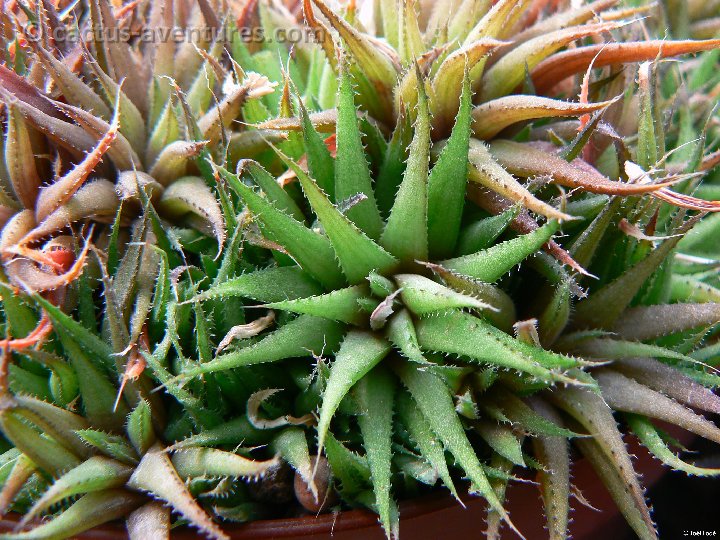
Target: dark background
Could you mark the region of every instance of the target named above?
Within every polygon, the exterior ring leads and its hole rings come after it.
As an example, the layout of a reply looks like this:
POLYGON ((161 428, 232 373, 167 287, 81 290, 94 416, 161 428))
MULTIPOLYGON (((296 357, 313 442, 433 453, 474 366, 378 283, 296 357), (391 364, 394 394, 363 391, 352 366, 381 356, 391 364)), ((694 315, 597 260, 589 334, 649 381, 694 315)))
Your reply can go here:
MULTIPOLYGON (((720 477, 691 477, 679 472, 669 471, 649 493, 649 499, 653 506, 653 516, 658 526, 659 535, 661 540, 705 539, 709 538, 720 539, 720 477), (715 536, 691 536, 690 531, 715 532, 715 536)), ((683 454, 684 458, 698 466, 712 468, 720 468, 720 450, 717 444, 698 438, 689 448, 698 452, 698 459, 693 459, 692 454, 683 454)), ((632 540, 638 537, 629 530, 625 537, 611 540, 632 540)))

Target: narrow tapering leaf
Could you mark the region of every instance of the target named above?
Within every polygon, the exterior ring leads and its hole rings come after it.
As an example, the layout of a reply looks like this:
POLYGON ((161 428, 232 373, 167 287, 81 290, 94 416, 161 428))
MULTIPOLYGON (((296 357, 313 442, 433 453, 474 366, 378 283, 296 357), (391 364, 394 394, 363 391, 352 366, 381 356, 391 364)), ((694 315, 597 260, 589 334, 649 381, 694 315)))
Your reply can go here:
POLYGON ((318 424, 318 455, 322 448, 333 416, 343 398, 354 384, 363 377, 386 356, 391 347, 387 341, 368 332, 353 330, 346 335, 337 354, 331 369, 320 412, 320 416, 318 424))
POLYGON ((397 77, 396 58, 391 57, 388 49, 382 49, 350 25, 321 0, 312 0, 315 4, 346 43, 349 50, 368 79, 377 89, 379 93, 389 95, 391 90, 395 85, 397 77))
POLYGON ((522 467, 526 466, 522 454, 520 441, 509 426, 503 425, 493 421, 488 421, 480 420, 474 424, 476 431, 495 452, 509 461, 514 464, 522 467))
POLYGON ((271 309, 277 309, 300 314, 306 314, 346 323, 359 325, 367 320, 367 314, 363 314, 358 305, 358 300, 369 297, 369 290, 367 286, 360 285, 341 289, 322 295, 270 303, 265 306, 271 309))
POLYGON ((140 495, 124 489, 109 489, 85 495, 67 509, 54 518, 26 532, 7 533, 2 536, 9 540, 50 540, 75 537, 86 531, 103 524, 123 517, 141 505, 146 500, 140 495))
POLYGON ((321 189, 326 192, 330 200, 336 200, 335 195, 335 165, 334 160, 327 146, 313 125, 309 115, 303 103, 300 101, 300 110, 303 139, 307 158, 308 170, 311 177, 315 179, 321 189))
POLYGON ((402 381, 409 390, 413 397, 417 406, 437 436, 443 443, 448 451, 452 453, 455 458, 473 484, 474 489, 487 500, 490 506, 501 515, 511 528, 516 530, 502 504, 492 489, 475 451, 468 440, 454 406, 449 390, 441 380, 430 372, 417 370, 414 366, 406 363, 396 365, 396 370, 402 381))
POLYGON ((321 283, 332 288, 339 286, 344 281, 335 259, 335 253, 328 239, 308 228, 280 210, 243 183, 234 175, 220 167, 219 173, 243 199, 248 208, 260 219, 264 230, 267 235, 286 249, 302 268, 321 283))
POLYGON ((646 61, 652 61, 659 58, 677 56, 720 48, 720 40, 715 40, 695 41, 691 40, 677 41, 664 40, 626 41, 614 43, 604 43, 575 48, 552 55, 538 65, 532 72, 533 83, 538 93, 545 93, 559 82, 572 75, 585 72, 590 64, 595 68, 600 68, 608 65, 646 61))
POLYGON ((345 68, 340 72, 340 79, 337 110, 337 152, 335 164, 335 184, 334 188, 335 202, 338 203, 362 193, 367 198, 350 209, 347 213, 347 217, 352 221, 372 239, 379 238, 383 225, 375 200, 370 172, 366 158, 357 119, 357 111, 354 100, 354 92, 349 74, 345 68))
POLYGON ((81 461, 78 456, 69 450, 63 445, 51 438, 42 436, 38 428, 32 427, 16 412, 9 408, 0 412, 0 429, 5 437, 10 441, 37 465, 49 474, 56 477, 80 464, 81 461))
POLYGON ((591 434, 592 438, 579 438, 575 442, 597 469, 601 471, 599 475, 610 491, 619 507, 637 534, 644 539, 656 539, 657 535, 637 475, 610 408, 600 396, 584 389, 568 387, 549 396, 551 400, 568 413, 591 434))
POLYGON ((361 230, 328 199, 326 194, 317 186, 316 182, 305 173, 298 165, 277 150, 279 156, 296 174, 307 198, 321 223, 339 261, 344 273, 351 284, 363 282, 372 270, 384 273, 392 269, 397 265, 398 261, 361 230))
POLYGON ((578 365, 576 360, 529 345, 513 338, 496 329, 481 319, 459 312, 430 317, 420 320, 416 327, 419 342, 422 349, 460 355, 476 361, 485 362, 527 373, 545 381, 568 379, 562 375, 551 371, 551 369, 568 368, 578 365))
POLYGON ((596 378, 600 386, 603 398, 613 409, 652 417, 672 423, 710 440, 720 443, 720 429, 711 422, 676 401, 621 374, 610 370, 604 370, 600 373, 597 373, 596 378))
POLYGON ((419 449, 423 457, 435 470, 445 486, 458 501, 458 495, 448 468, 447 460, 444 455, 443 447, 422 412, 418 409, 408 392, 400 392, 396 400, 398 417, 419 449))
POLYGON ((672 452, 656 428, 649 419, 640 415, 626 413, 624 416, 633 434, 637 436, 640 441, 655 457, 674 470, 678 470, 690 475, 701 476, 716 476, 720 475, 720 469, 714 468, 707 468, 695 466, 685 462, 672 452))
POLYGON ((659 361, 648 358, 637 357, 623 360, 614 364, 614 369, 634 379, 642 384, 691 407, 720 415, 720 397, 709 389, 699 384, 670 366, 659 361))
POLYGON ((513 124, 533 119, 548 118, 555 118, 569 116, 581 116, 608 107, 612 102, 610 101, 584 104, 528 95, 512 95, 490 100, 475 108, 472 113, 473 121, 473 132, 476 138, 487 140, 491 139, 507 127, 513 124))
POLYGON ((593 24, 580 25, 554 31, 534 38, 516 47, 497 62, 484 74, 481 94, 481 98, 483 102, 508 94, 518 85, 522 83, 526 70, 532 70, 536 65, 556 51, 574 41, 584 37, 617 28, 618 23, 597 23, 593 24))
MULTIPOLYGON (((644 258, 629 268, 619 277, 577 304, 575 319, 576 324, 600 328, 612 326, 632 301, 634 297, 648 279, 658 268, 679 242, 681 236, 676 236, 665 240, 644 258)), ((675 233, 681 235, 691 228, 696 220, 690 220, 675 233)))
POLYGON ((441 130, 448 129, 453 118, 462 118, 457 116, 458 108, 462 109, 462 93, 466 91, 464 87, 470 88, 470 76, 469 71, 492 51, 507 43, 491 39, 480 39, 467 46, 464 46, 446 57, 433 77, 432 84, 433 92, 430 99, 430 106, 433 119, 433 126, 441 130))
POLYGON ((393 277, 400 288, 400 296, 408 310, 417 315, 421 316, 453 309, 469 308, 480 309, 495 309, 491 306, 473 297, 456 291, 417 274, 399 274, 393 277))
POLYGON ((279 433, 273 440, 271 445, 272 449, 282 457, 284 461, 290 464, 305 482, 314 498, 317 503, 321 504, 323 501, 318 499, 319 495, 316 483, 313 477, 312 462, 306 436, 304 430, 299 427, 288 427, 279 433))
POLYGON ((558 210, 537 198, 504 169, 492 156, 485 145, 480 140, 470 139, 469 161, 471 165, 468 170, 469 179, 516 203, 521 204, 526 208, 550 219, 569 220, 573 217, 558 210))
MULTIPOLYGON (((564 437, 554 436, 540 436, 532 439, 532 443, 535 457, 544 467, 538 470, 538 476, 546 517, 546 521, 550 540, 563 540, 567 538, 570 506, 570 452, 568 442, 564 437)), ((546 402, 538 398, 531 398, 531 405, 538 415, 557 425, 562 422, 558 411, 554 409, 546 402)))
POLYGON ((202 300, 229 297, 245 297, 264 302, 277 302, 319 295, 323 291, 322 287, 303 270, 295 266, 264 269, 246 273, 228 280, 214 286, 200 294, 198 298, 202 300))
POLYGON ((40 177, 37 171, 34 154, 28 129, 24 120, 17 107, 12 105, 8 109, 7 129, 4 147, 4 157, 10 182, 16 197, 25 208, 34 209, 40 184, 40 177))
POLYGON ((211 373, 261 363, 272 362, 288 358, 308 356, 312 353, 320 354, 325 348, 332 349, 339 343, 341 325, 336 322, 307 315, 303 315, 269 334, 255 344, 245 348, 218 356, 213 360, 198 367, 192 368, 183 372, 182 377, 187 378, 194 377, 204 373, 211 373))
POLYGON ((386 335, 393 345, 398 348, 405 357, 415 362, 422 364, 428 363, 423 354, 418 343, 414 323, 408 309, 402 309, 389 320, 386 335))
POLYGON ((127 432, 130 441, 139 455, 143 455, 155 443, 156 437, 152 423, 152 415, 150 405, 142 399, 128 417, 127 426, 127 432))
POLYGON ((429 250, 431 255, 436 258, 447 257, 452 253, 458 238, 465 197, 465 189, 467 181, 469 140, 470 136, 470 109, 472 102, 472 94, 467 73, 465 73, 462 84, 462 92, 459 96, 460 104, 450 138, 443 148, 437 161, 431 170, 428 182, 427 222, 429 250))
POLYGON ((170 504, 178 513, 210 538, 224 540, 228 538, 199 505, 190 493, 175 469, 167 453, 161 448, 156 446, 144 456, 128 482, 129 487, 146 492, 170 504))
POLYGON ((417 117, 404 176, 397 193, 385 228, 381 237, 381 244, 402 261, 410 262, 416 259, 425 260, 428 255, 428 178, 430 131, 430 122, 427 98, 424 88, 424 83, 418 73, 420 80, 418 87, 417 117))
POLYGON ((529 178, 535 176, 549 176, 554 183, 571 188, 580 188, 588 192, 613 195, 631 195, 649 193, 660 189, 670 183, 648 184, 631 184, 613 181, 591 168, 587 167, 581 168, 573 163, 569 163, 557 155, 532 146, 532 145, 505 140, 495 140, 489 146, 491 154, 511 173, 523 177, 529 178))
POLYGON ((395 383, 390 372, 380 366, 372 370, 358 382, 355 394, 361 411, 358 420, 370 469, 377 510, 387 538, 398 537, 397 529, 400 523, 393 520, 391 514, 391 489, 392 432, 395 383))
POLYGON ((35 516, 43 512, 49 507, 57 502, 79 494, 101 491, 106 489, 123 487, 133 470, 126 465, 108 458, 97 456, 93 456, 65 474, 53 483, 51 487, 35 502, 33 506, 23 517, 23 523, 27 523, 35 516))
POLYGON ((220 205, 215 195, 202 178, 193 176, 188 176, 176 180, 163 192, 157 208, 170 218, 178 218, 188 214, 200 218, 211 231, 217 241, 219 251, 225 242, 226 234, 226 226, 220 205))
POLYGON ((559 228, 558 221, 552 221, 529 233, 493 246, 485 250, 469 255, 444 261, 439 264, 445 268, 487 283, 492 283, 496 281, 525 259, 539 250, 549 241, 559 228))
POLYGON ((278 465, 278 459, 273 459, 262 461, 249 459, 234 453, 212 448, 187 448, 175 452, 172 457, 172 463, 179 476, 183 478, 192 478, 206 476, 214 477, 219 476, 224 476, 236 478, 260 478, 269 470, 278 465))

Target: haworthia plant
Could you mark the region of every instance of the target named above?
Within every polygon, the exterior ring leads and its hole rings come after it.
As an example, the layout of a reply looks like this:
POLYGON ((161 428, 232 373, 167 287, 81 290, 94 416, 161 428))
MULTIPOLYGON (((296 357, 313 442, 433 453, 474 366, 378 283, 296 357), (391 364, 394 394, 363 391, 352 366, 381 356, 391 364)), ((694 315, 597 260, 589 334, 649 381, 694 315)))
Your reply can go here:
POLYGON ((465 491, 487 501, 487 537, 498 538, 504 526, 523 536, 513 523, 511 485, 525 468, 538 480, 549 538, 571 537, 571 460, 584 455, 639 538, 660 537, 620 429, 630 431, 661 463, 690 475, 715 476, 720 472, 692 462, 656 420, 720 443, 719 427, 698 412, 719 413, 720 311, 718 128, 717 3, 598 0, 593 3, 525 1, 469 2, 389 0, 334 9, 323 0, 257 1, 219 8, 205 0, 162 0, 150 3, 93 1, 59 6, 52 2, 10 3, 0 17, 3 54, 0 64, 0 328, 0 510, 21 513, 19 528, 1 538, 71 538, 111 520, 125 519, 130 538, 170 538, 176 525, 190 525, 207 538, 227 538, 231 524, 277 517, 285 507, 294 515, 368 507, 389 539, 403 535, 403 501, 439 489, 461 502, 465 491), (173 28, 186 31, 187 41, 141 38, 173 28), (288 47, 287 40, 246 40, 255 36, 310 36, 288 47), (697 53, 694 62, 660 63, 660 59, 697 53))

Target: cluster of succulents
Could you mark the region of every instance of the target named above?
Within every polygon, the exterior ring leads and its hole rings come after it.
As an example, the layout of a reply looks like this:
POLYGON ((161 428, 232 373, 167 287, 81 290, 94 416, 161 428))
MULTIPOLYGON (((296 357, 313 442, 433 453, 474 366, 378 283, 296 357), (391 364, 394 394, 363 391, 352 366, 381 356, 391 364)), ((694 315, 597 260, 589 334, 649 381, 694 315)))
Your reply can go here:
POLYGON ((662 463, 691 475, 718 475, 679 458, 680 444, 663 429, 669 423, 720 444, 720 429, 702 414, 719 413, 720 247, 720 121, 715 106, 720 92, 718 2, 647 2, 536 0, 462 1, 384 0, 332 8, 322 1, 248 0, 223 11, 211 0, 69 3, 7 1, 0 22, 6 56, 0 68, 0 109, 5 134, 0 165, 0 286, 3 334, 0 368, 0 511, 22 514, 17 530, 1 538, 66 538, 115 519, 125 519, 131 538, 166 538, 177 521, 192 525, 210 538, 225 538, 224 524, 364 506, 377 513, 388 538, 399 536, 399 501, 443 488, 459 500, 464 490, 487 500, 487 536, 496 539, 504 525, 518 532, 505 508, 506 486, 532 474, 540 485, 549 537, 568 537, 573 447, 594 467, 639 538, 658 538, 649 507, 623 438, 631 433, 662 463), (290 27, 311 38, 291 44, 272 39, 290 27), (142 39, 180 28, 184 40, 142 39))

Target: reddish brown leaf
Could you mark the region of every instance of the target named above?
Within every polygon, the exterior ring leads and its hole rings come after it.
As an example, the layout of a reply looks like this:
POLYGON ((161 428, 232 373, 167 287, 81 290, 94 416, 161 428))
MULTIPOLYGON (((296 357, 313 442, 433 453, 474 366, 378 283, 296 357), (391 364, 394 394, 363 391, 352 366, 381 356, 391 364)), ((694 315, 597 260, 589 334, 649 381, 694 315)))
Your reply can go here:
POLYGON ((641 62, 715 49, 720 47, 720 39, 697 41, 690 40, 680 41, 651 40, 647 41, 602 44, 580 47, 555 54, 541 62, 532 70, 531 75, 537 94, 545 94, 554 86, 568 77, 586 70, 595 57, 594 68, 615 64, 641 62))

